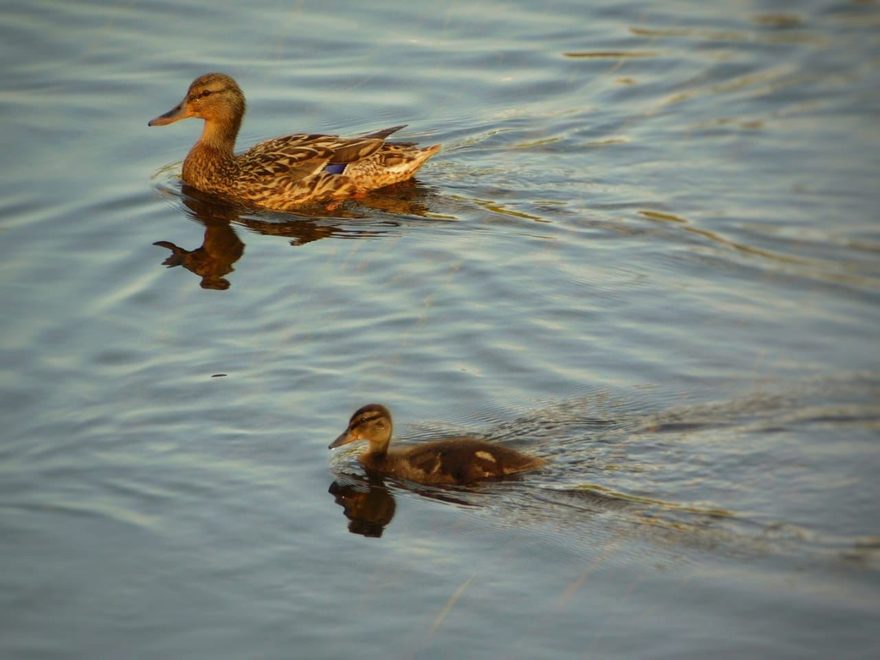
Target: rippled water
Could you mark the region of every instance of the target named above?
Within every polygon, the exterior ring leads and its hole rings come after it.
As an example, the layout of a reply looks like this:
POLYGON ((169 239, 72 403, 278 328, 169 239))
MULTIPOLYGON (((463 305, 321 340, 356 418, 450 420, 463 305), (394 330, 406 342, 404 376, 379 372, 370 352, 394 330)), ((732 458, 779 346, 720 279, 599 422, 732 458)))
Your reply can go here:
POLYGON ((880 229, 877 218, 880 129, 880 8, 875 2, 569 2, 349 4, 265 1, 254 3, 6 3, 0 29, 3 178, 0 182, 1 434, 0 439, 0 650, 4 657, 705 657, 710 653, 764 657, 873 657, 880 648, 878 433, 880 426, 880 229), (445 145, 413 181, 329 212, 249 213, 181 189, 179 164, 200 130, 195 121, 148 129, 145 122, 178 102, 192 77, 214 69, 236 76, 250 101, 240 145, 292 131, 360 132, 408 122, 404 138, 445 145), (448 490, 366 478, 349 452, 326 450, 356 407, 372 400, 392 406, 400 436, 413 440, 462 432, 481 435, 547 457, 547 468, 516 480, 448 490))

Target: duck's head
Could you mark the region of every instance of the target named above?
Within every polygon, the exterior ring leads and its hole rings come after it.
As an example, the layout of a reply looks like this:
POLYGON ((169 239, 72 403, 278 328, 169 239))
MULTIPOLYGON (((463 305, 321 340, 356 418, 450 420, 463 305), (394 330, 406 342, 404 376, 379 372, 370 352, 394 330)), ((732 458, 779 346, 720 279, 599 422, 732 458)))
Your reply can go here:
POLYGON ((237 130, 245 110, 245 101, 243 93, 235 81, 230 76, 220 73, 209 73, 196 78, 191 84, 183 100, 172 109, 148 122, 148 126, 161 126, 192 117, 201 118, 210 123, 232 124, 237 130))
POLYGON ((392 422, 391 415, 387 408, 379 404, 369 404, 357 410, 352 416, 346 429, 328 448, 334 448, 360 440, 365 440, 369 442, 371 453, 385 453, 389 444, 392 432, 392 422))

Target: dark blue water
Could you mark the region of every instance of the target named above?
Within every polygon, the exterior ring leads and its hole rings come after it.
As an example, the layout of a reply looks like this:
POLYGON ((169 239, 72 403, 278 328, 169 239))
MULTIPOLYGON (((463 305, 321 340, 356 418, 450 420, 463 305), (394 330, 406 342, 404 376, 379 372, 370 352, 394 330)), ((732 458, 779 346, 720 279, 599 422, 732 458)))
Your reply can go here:
POLYGON ((155 658, 522 657, 874 657, 880 648, 880 521, 876 473, 880 463, 880 228, 877 217, 880 128, 880 10, 876 3, 817 1, 798 3, 531 3, 381 2, 357 7, 329 2, 7 3, 0 21, 0 160, 0 311, 0 656, 9 657, 155 658), (195 121, 148 129, 145 122, 179 101, 192 77, 215 69, 235 76, 249 99, 240 146, 293 131, 357 133, 407 122, 403 138, 444 146, 412 182, 324 213, 247 213, 181 191, 179 165, 200 130, 195 121), (548 467, 513 481, 449 490, 367 479, 349 451, 327 451, 355 408, 373 400, 391 406, 401 439, 473 433, 543 456, 548 467))

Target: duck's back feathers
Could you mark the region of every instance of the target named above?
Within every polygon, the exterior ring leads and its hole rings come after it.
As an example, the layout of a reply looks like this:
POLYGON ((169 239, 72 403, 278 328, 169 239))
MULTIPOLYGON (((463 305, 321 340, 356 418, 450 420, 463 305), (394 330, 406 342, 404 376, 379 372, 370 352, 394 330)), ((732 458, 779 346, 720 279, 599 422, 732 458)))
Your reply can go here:
POLYGON ((365 467, 421 483, 450 484, 465 484, 512 475, 539 467, 544 463, 542 459, 526 455, 509 448, 473 438, 453 438, 428 443, 391 449, 384 455, 365 454, 361 457, 365 467))
POLYGON ((382 147, 369 157, 351 163, 344 169, 344 174, 352 179, 357 186, 368 190, 374 187, 380 187, 393 184, 410 178, 422 165, 426 160, 439 151, 441 145, 434 145, 421 149, 395 143, 385 143, 382 147))
POLYGON ((342 138, 336 135, 312 134, 294 134, 268 140, 260 143, 238 156, 243 168, 274 172, 283 171, 286 163, 293 163, 311 159, 324 159, 328 162, 337 163, 350 163, 367 158, 383 146, 385 137, 403 127, 403 125, 353 138, 342 138))
POLYGON ((240 170, 239 183, 241 197, 262 205, 284 210, 308 201, 343 198, 408 179, 428 158, 439 150, 439 144, 422 150, 407 143, 385 143, 384 138, 404 126, 397 126, 354 138, 341 138, 335 135, 299 134, 274 139, 259 144, 237 157, 240 170))

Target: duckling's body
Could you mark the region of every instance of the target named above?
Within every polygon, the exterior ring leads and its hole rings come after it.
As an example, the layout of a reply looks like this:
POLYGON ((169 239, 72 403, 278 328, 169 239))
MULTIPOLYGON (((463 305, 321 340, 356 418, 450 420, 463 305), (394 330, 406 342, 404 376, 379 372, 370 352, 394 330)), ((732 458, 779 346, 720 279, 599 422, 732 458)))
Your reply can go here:
POLYGON ((426 160, 440 149, 439 144, 420 149, 412 143, 386 143, 384 139, 404 126, 398 126, 351 138, 341 138, 335 135, 296 134, 265 141, 238 155, 233 151, 245 109, 245 100, 240 88, 232 78, 222 73, 209 73, 192 81, 184 100, 168 112, 150 121, 149 126, 165 125, 190 117, 202 118, 205 122, 202 135, 185 158, 182 175, 184 182, 204 192, 221 195, 256 206, 278 210, 289 210, 308 202, 336 200, 357 195, 410 178, 426 160))
POLYGON ((358 458, 366 469, 422 483, 451 484, 464 484, 511 475, 538 467, 542 461, 508 448, 473 438, 452 438, 423 444, 391 449, 382 455, 368 450, 358 458))
POLYGON ((524 454, 515 450, 475 438, 452 438, 399 448, 389 449, 392 427, 391 415, 385 407, 378 404, 368 404, 354 413, 345 432, 331 444, 332 448, 360 440, 368 440, 369 448, 359 456, 359 461, 367 470, 426 484, 464 484, 511 475, 540 467, 544 463, 542 459, 524 454))

